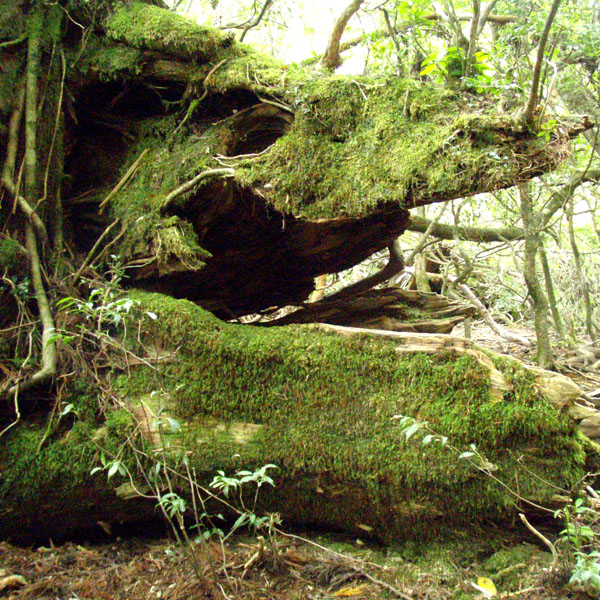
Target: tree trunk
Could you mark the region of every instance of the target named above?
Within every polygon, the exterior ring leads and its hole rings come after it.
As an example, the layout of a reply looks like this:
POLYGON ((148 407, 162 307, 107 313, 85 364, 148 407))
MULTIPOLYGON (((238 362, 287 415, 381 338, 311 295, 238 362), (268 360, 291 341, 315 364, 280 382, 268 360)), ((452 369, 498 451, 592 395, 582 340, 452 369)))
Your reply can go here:
POLYGON ((561 339, 565 339, 565 329, 558 309, 552 276, 545 249, 541 238, 538 238, 538 250, 543 271, 547 296, 555 327, 561 339))
MULTIPOLYGON (((4 537, 27 542, 64 539, 78 530, 122 523, 137 524, 156 515, 156 498, 150 473, 168 467, 177 492, 185 497, 191 487, 181 459, 184 455, 198 484, 205 486, 219 469, 229 474, 271 463, 277 465, 276 487, 262 497, 262 507, 280 512, 286 524, 327 526, 388 541, 404 537, 435 536, 445 528, 499 520, 533 509, 527 502, 556 507, 556 486, 570 490, 598 456, 589 444, 587 467, 575 421, 586 421, 593 435, 599 436, 597 412, 574 404, 580 390, 564 376, 522 366, 517 360, 484 353, 468 340, 446 336, 404 334, 327 326, 295 326, 267 329, 223 323, 187 301, 141 292, 133 294, 142 315, 151 310, 156 316, 136 353, 112 385, 121 407, 106 407, 105 421, 99 420, 95 395, 70 392, 74 408, 47 437, 44 422, 14 427, 3 437, 0 454, 3 471, 0 486, 0 533, 4 537), (409 415, 424 424, 422 431, 407 439, 394 416, 409 415), (420 443, 429 431, 448 438, 448 445, 420 443), (127 468, 128 477, 115 472, 107 483, 106 471, 115 461, 127 468), (472 461, 458 457, 474 443, 479 454, 472 461), (91 468, 102 465, 103 455, 106 472, 90 475, 91 468)), ((221 513, 223 508, 212 503, 207 510, 221 513)))
MULTIPOLYGON (((0 266, 14 286, 22 277, 24 256, 34 266, 39 242, 40 264, 32 279, 36 301, 2 292, 0 353, 23 362, 18 374, 8 370, 10 398, 2 397, 1 412, 17 417, 0 431, 0 534, 24 541, 59 540, 99 523, 137 522, 156 515, 156 503, 168 488, 155 483, 161 470, 172 469, 178 494, 189 490, 190 479, 178 471, 184 457, 200 483, 207 483, 219 468, 227 473, 274 463, 281 467, 276 488, 263 501, 291 523, 327 525, 391 540, 398 535, 434 534, 442 526, 512 517, 522 497, 552 506, 557 485, 569 489, 580 481, 596 451, 577 433, 576 419, 594 435, 595 412, 571 417, 576 389, 562 381, 559 409, 541 381, 551 377, 500 357, 491 358, 462 341, 373 336, 365 331, 346 340, 336 331, 313 326, 255 328, 219 321, 306 300, 317 275, 346 269, 393 243, 407 227, 409 208, 504 188, 550 171, 564 159, 571 138, 590 125, 586 120, 561 121, 549 143, 529 131, 516 116, 489 114, 487 101, 414 80, 322 77, 286 67, 243 46, 217 30, 197 26, 171 12, 139 2, 92 2, 70 3, 66 23, 61 3, 18 3, 17 11, 44 9, 43 37, 29 14, 2 22, 1 39, 19 40, 26 32, 29 50, 19 42, 2 48, 0 62, 0 137, 5 189, 13 201, 0 205, 0 220, 12 237, 1 240, 0 266), (52 278, 51 249, 62 247, 58 214, 62 200, 74 277, 52 278), (394 417, 401 413, 414 417, 452 444, 426 447, 397 427, 394 417), (112 254, 119 257, 110 286, 88 298, 83 280, 97 278, 112 254), (27 71, 26 136, 8 125, 17 115, 24 64, 27 71), (55 387, 24 396, 21 383, 41 376, 55 387), (125 272, 128 284, 167 295, 129 290, 118 304, 116 281, 125 272), (481 462, 466 461, 454 452, 476 442, 481 462), (16 166, 25 159, 26 198, 20 193, 16 166), (109 472, 109 480, 90 471, 98 466, 109 472), (56 67, 61 53, 64 42, 65 70, 56 67), (62 369, 60 378, 52 378, 55 364, 62 369), (35 101, 41 80, 46 87, 35 101)), ((395 295, 385 309, 398 312, 395 295)))
POLYGON ((544 368, 552 368, 554 363, 548 328, 548 302, 536 271, 536 258, 539 236, 538 225, 534 216, 531 198, 525 186, 520 186, 520 209, 525 231, 523 273, 529 294, 534 304, 534 321, 537 343, 537 363, 544 368))

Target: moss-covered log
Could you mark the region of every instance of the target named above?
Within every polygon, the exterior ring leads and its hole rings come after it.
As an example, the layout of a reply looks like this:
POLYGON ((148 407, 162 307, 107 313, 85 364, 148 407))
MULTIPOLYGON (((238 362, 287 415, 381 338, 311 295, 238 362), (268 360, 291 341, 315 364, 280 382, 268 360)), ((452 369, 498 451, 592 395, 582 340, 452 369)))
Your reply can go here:
POLYGON ((118 218, 124 230, 111 250, 126 258, 130 276, 142 287, 193 300, 222 317, 239 316, 272 306, 301 302, 309 296, 315 276, 348 268, 388 245, 406 229, 409 208, 509 186, 553 169, 568 153, 568 138, 587 126, 584 121, 563 122, 553 130, 549 141, 524 127, 517 117, 496 114, 487 99, 416 80, 329 76, 281 64, 220 33, 159 8, 136 2, 120 7, 98 19, 82 49, 77 43, 70 51, 69 87, 75 101, 69 128, 70 156, 66 165, 70 183, 64 193, 79 250, 87 251, 104 226, 118 218), (96 214, 100 202, 105 216, 96 214))
MULTIPOLYGON (((313 524, 372 534, 388 541, 398 536, 433 535, 445 527, 498 520, 532 508, 527 502, 554 507, 559 488, 568 492, 586 473, 586 460, 598 459, 591 442, 582 437, 569 413, 578 387, 566 385, 553 400, 547 376, 569 382, 561 376, 528 370, 516 361, 484 354, 465 339, 431 337, 438 345, 414 346, 410 334, 382 339, 363 332, 346 337, 308 325, 267 329, 223 323, 188 301, 147 293, 136 293, 141 309, 158 315, 143 343, 146 364, 135 359, 124 374, 112 378, 122 405, 99 418, 95 393, 73 391, 70 399, 78 414, 72 425, 59 427, 37 452, 46 424, 17 426, 5 434, 0 451, 0 534, 22 539, 69 536, 77 528, 103 523, 135 522, 156 514, 153 501, 132 497, 128 479, 115 475, 108 484, 103 474, 89 475, 103 451, 110 460, 117 456, 128 465, 137 489, 144 490, 144 479, 125 440, 130 438, 150 456, 142 461, 146 470, 165 458, 186 455, 200 482, 206 483, 220 468, 227 473, 271 463, 280 466, 276 488, 265 495, 263 507, 281 512, 286 523, 313 524), (483 473, 447 446, 422 446, 419 433, 407 441, 393 418, 397 414, 411 415, 450 440, 450 445, 462 452, 474 442, 485 461, 483 473), (175 418, 183 425, 179 433, 159 434, 156 416, 175 418)), ((184 478, 173 477, 183 495, 189 487, 184 478)))

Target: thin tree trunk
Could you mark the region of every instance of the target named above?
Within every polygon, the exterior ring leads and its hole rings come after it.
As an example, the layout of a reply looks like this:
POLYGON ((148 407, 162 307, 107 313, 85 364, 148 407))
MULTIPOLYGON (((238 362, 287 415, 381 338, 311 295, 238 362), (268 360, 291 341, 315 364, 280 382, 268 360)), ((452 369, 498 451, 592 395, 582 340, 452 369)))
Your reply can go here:
POLYGON ((523 272, 528 291, 534 303, 534 320, 537 342, 537 362, 543 368, 552 368, 554 363, 548 330, 548 302, 541 284, 536 272, 536 256, 538 248, 538 236, 537 225, 533 210, 533 204, 528 191, 522 184, 519 188, 520 194, 520 210, 525 232, 523 272))
POLYGON ((415 279, 416 286, 418 291, 423 292, 432 292, 429 282, 426 269, 426 257, 423 253, 419 253, 415 259, 414 267, 415 279))
POLYGON ((541 264, 543 269, 546 291, 552 316, 556 330, 561 338, 565 339, 565 331, 563 323, 559 313, 556 298, 552 277, 545 249, 542 241, 539 239, 538 250, 541 264))
MULTIPOLYGON (((25 130, 25 195, 30 205, 34 206, 38 188, 37 173, 37 149, 38 80, 41 60, 41 35, 43 27, 43 8, 38 8, 33 15, 29 38, 26 79, 25 130)), ((55 375, 57 357, 55 339, 55 326, 48 299, 42 280, 41 266, 38 243, 34 229, 30 221, 25 224, 26 244, 30 259, 31 280, 42 325, 42 357, 40 369, 25 381, 18 383, 9 389, 9 394, 13 395, 44 382, 55 375)))
POLYGON ((480 11, 481 7, 480 0, 473 0, 473 15, 471 23, 471 29, 469 39, 469 44, 465 63, 464 74, 464 80, 466 81, 470 77, 472 64, 474 59, 479 29, 480 11))
POLYGON ((349 20, 359 9, 364 0, 353 0, 344 10, 336 22, 330 37, 327 48, 321 62, 322 66, 327 69, 333 70, 340 66, 342 61, 340 54, 340 50, 341 38, 349 20))
POLYGON ((524 122, 528 125, 532 124, 535 111, 538 101, 539 89, 541 72, 544 55, 549 34, 552 24, 558 10, 561 0, 554 0, 543 29, 538 46, 538 51, 532 79, 532 83, 530 95, 523 115, 524 122))
POLYGON ((567 215, 569 239, 573 255, 573 259, 574 263, 577 280, 584 301, 585 317, 585 330, 590 340, 594 341, 594 330, 593 326, 591 302, 587 283, 582 269, 580 253, 575 239, 573 219, 574 203, 571 197, 567 210, 567 215))

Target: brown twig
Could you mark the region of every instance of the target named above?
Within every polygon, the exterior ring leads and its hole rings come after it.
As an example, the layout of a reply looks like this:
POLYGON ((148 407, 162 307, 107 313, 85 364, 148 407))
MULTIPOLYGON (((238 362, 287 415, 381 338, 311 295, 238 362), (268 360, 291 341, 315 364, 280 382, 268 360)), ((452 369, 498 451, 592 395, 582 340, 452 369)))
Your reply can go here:
POLYGON ((535 535, 539 539, 543 542, 550 551, 553 557, 553 560, 550 569, 555 570, 558 563, 558 554, 554 545, 552 542, 531 525, 523 513, 519 513, 519 517, 529 531, 535 535))
POLYGON ((147 148, 142 151, 140 155, 134 162, 130 167, 125 174, 117 184, 99 205, 99 213, 102 214, 105 205, 126 185, 138 169, 141 162, 144 157, 148 151, 147 148))

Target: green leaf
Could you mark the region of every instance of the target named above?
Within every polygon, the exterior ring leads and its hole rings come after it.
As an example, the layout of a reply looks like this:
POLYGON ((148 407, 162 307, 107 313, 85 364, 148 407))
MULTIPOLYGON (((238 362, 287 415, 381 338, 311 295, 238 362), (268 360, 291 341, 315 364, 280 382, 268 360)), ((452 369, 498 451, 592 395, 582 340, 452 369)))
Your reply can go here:
POLYGON ((172 433, 177 433, 181 432, 181 424, 175 419, 167 416, 167 420, 169 424, 172 433))
POLYGON ((431 73, 437 69, 438 68, 436 64, 434 63, 430 63, 421 70, 419 74, 421 76, 427 75, 431 73))
POLYGON ((59 414, 60 417, 65 416, 71 412, 74 411, 74 406, 72 403, 68 403, 59 414))
POLYGON ((109 479, 113 476, 119 471, 120 465, 120 461, 113 461, 109 468, 107 476, 107 479, 109 479))
POLYGON ((421 427, 421 423, 415 422, 417 423, 414 423, 404 431, 404 433, 406 440, 410 439, 421 427))

